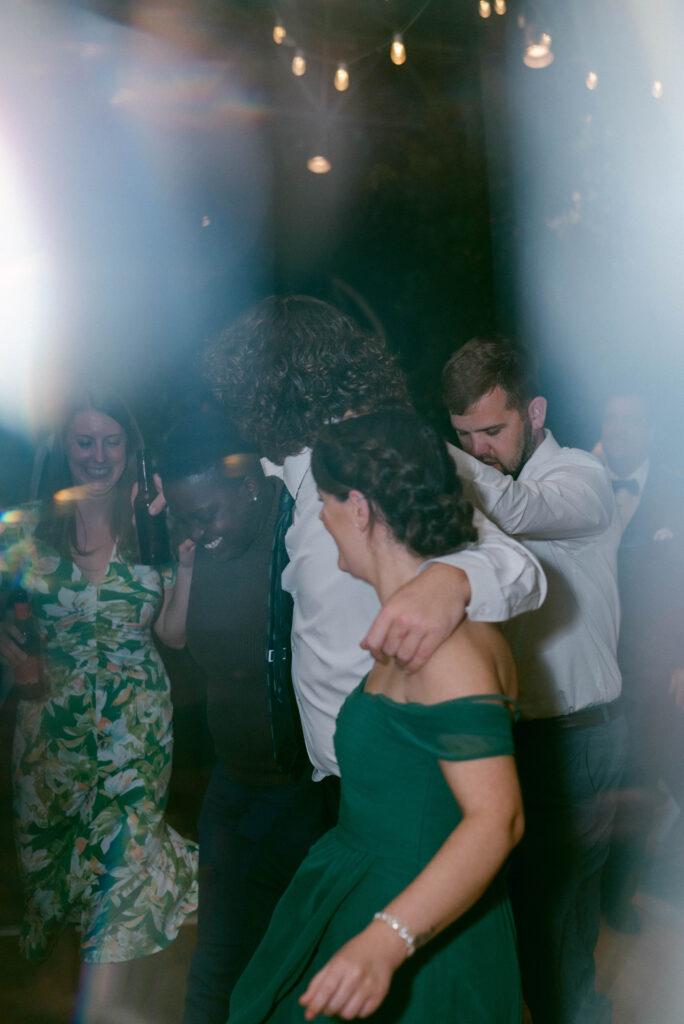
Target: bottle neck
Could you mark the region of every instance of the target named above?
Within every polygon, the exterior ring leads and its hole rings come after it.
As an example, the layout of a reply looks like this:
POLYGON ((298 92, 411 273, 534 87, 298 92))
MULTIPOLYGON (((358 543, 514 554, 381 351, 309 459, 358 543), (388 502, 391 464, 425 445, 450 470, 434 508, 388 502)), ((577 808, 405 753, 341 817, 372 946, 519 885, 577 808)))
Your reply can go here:
POLYGON ((148 468, 145 449, 139 449, 137 453, 138 486, 140 492, 146 495, 152 494, 154 490, 151 485, 151 480, 148 468))

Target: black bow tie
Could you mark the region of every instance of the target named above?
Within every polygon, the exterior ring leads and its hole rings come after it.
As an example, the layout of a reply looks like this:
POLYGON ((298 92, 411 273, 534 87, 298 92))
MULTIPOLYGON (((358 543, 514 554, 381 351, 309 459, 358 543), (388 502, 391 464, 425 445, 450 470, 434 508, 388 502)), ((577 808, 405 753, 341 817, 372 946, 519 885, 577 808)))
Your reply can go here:
POLYGON ((632 478, 626 478, 622 479, 614 479, 612 482, 613 489, 616 494, 621 490, 625 490, 634 497, 639 496, 639 486, 637 481, 632 478))

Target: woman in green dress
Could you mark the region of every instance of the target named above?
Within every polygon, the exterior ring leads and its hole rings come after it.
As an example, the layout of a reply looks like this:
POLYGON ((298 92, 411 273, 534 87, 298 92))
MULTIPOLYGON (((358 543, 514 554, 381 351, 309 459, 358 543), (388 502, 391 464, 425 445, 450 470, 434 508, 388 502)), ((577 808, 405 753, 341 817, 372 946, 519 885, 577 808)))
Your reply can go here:
MULTIPOLYGON (((110 963, 130 960, 161 950, 174 939, 183 920, 197 908, 197 847, 173 831, 164 822, 172 755, 171 708, 168 679, 152 640, 151 629, 171 646, 182 646, 194 545, 181 545, 177 570, 140 565, 131 517, 131 495, 140 433, 128 410, 118 400, 89 394, 71 407, 56 438, 52 457, 53 477, 46 501, 4 514, 0 550, 3 583, 27 591, 44 649, 41 693, 20 690, 13 754, 13 778, 16 840, 25 892, 25 912, 19 944, 28 960, 43 960, 66 923, 76 923, 81 933, 81 958, 88 963, 110 963)), ((26 658, 17 629, 7 618, 0 627, 0 660, 10 668, 19 668, 26 658)))
MULTIPOLYGON (((519 1024, 522 1008, 514 930, 502 867, 523 832, 523 817, 511 736, 515 673, 509 649, 495 627, 465 620, 419 672, 409 677, 394 660, 377 664, 348 699, 339 715, 335 742, 341 773, 342 796, 338 825, 313 847, 275 912, 268 932, 235 990, 229 1024, 287 1024, 329 1016, 408 1024, 456 1020, 465 1024, 519 1024)), ((322 501, 321 519, 337 543, 340 568, 373 584, 382 602, 418 572, 426 559, 474 540, 471 516, 444 444, 432 428, 411 412, 389 410, 332 424, 314 448, 312 467, 322 501)))

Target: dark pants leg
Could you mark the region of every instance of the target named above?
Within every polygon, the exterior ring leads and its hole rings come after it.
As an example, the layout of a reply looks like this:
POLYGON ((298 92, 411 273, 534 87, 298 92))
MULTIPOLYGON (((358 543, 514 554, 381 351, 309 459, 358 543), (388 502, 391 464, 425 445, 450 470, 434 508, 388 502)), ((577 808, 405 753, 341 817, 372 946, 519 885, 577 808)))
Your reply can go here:
POLYGON ((250 867, 253 849, 276 822, 286 817, 297 794, 297 786, 250 786, 230 780, 219 761, 215 766, 204 798, 199 821, 199 898, 197 944, 188 977, 184 1024, 225 1024, 232 990, 244 966, 243 931, 249 908, 244 899, 244 882, 250 867))
POLYGON ((649 835, 653 826, 658 805, 662 798, 657 786, 660 779, 666 782, 677 799, 675 790, 680 791, 671 768, 675 762, 673 755, 679 745, 682 750, 680 733, 679 744, 675 741, 678 719, 681 715, 664 685, 658 689, 654 684, 648 700, 637 700, 623 697, 629 728, 629 740, 626 768, 619 798, 609 855, 602 881, 602 902, 608 914, 622 911, 634 895, 645 869, 649 835))
POLYGON ((279 820, 255 848, 245 882, 245 900, 248 908, 246 929, 244 935, 245 962, 252 956, 264 935, 275 907, 310 848, 321 836, 337 823, 339 807, 339 778, 328 777, 318 782, 308 780, 300 788, 295 801, 285 817, 279 820))
POLYGON ((598 938, 600 919, 600 876, 607 854, 617 794, 623 770, 626 742, 626 722, 623 717, 584 729, 564 729, 544 721, 519 724, 516 736, 517 759, 525 807, 526 829, 523 841, 515 852, 511 867, 511 892, 518 931, 523 991, 535 1024, 608 1024, 611 1014, 610 1001, 595 991, 594 949, 598 938))

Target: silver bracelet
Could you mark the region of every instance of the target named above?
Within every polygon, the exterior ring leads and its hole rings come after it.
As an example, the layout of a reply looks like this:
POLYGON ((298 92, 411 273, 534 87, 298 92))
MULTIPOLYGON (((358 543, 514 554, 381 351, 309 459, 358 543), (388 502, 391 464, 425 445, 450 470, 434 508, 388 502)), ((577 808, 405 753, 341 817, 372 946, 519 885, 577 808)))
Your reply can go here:
POLYGON ((397 918, 385 912, 375 912, 373 920, 381 920, 388 924, 406 943, 407 947, 407 956, 410 957, 415 953, 415 936, 409 931, 408 927, 397 918))

